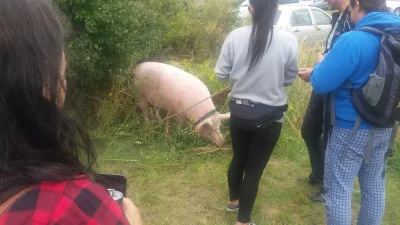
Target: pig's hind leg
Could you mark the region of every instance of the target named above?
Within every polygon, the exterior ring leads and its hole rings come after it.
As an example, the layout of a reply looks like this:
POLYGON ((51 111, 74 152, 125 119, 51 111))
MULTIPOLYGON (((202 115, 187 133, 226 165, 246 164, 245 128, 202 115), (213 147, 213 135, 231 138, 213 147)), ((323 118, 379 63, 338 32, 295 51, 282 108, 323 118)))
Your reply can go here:
POLYGON ((157 120, 160 121, 162 120, 160 114, 159 113, 159 109, 158 108, 154 108, 155 115, 157 120))
POLYGON ((140 97, 138 103, 138 107, 142 114, 146 123, 149 123, 148 113, 147 113, 149 105, 149 104, 146 98, 142 97, 140 97))

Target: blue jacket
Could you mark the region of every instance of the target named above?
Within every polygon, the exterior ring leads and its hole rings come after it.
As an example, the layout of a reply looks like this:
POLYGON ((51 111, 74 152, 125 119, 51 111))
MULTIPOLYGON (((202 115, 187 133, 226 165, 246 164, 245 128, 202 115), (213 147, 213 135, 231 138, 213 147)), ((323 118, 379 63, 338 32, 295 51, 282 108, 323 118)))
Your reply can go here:
MULTIPOLYGON (((332 49, 322 62, 316 65, 311 75, 311 83, 315 92, 319 94, 326 94, 334 92, 335 98, 336 126, 347 129, 353 129, 356 119, 358 115, 351 101, 351 95, 349 90, 346 85, 346 80, 355 88, 361 88, 368 80, 370 75, 376 68, 379 60, 380 44, 381 36, 362 31, 357 31, 360 27, 369 26, 380 29, 389 28, 400 28, 400 17, 394 14, 381 12, 371 12, 364 16, 356 25, 355 31, 348 32, 340 36, 332 49)), ((368 129, 372 126, 363 121, 359 129, 368 129)))

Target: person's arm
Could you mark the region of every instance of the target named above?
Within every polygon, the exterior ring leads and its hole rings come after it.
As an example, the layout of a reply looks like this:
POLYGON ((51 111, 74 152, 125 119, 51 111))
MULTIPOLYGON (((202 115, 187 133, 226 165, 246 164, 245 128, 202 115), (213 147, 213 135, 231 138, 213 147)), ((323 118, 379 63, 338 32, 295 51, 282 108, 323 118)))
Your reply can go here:
POLYGON ((358 54, 357 50, 354 45, 348 37, 349 36, 343 37, 338 38, 337 42, 333 48, 322 62, 316 65, 311 75, 310 81, 315 92, 319 94, 326 94, 332 92, 342 85, 350 76, 358 65, 358 54))
POLYGON ((298 75, 299 69, 298 65, 299 51, 297 40, 295 40, 295 47, 293 47, 293 51, 290 55, 291 58, 290 59, 287 68, 285 69, 284 80, 284 86, 286 87, 292 85, 298 75))
POLYGON ((233 57, 231 51, 232 51, 231 46, 232 48, 231 38, 231 34, 229 34, 226 39, 222 47, 220 55, 215 68, 215 72, 218 80, 222 82, 226 82, 229 81, 229 77, 232 69, 233 63, 233 57))

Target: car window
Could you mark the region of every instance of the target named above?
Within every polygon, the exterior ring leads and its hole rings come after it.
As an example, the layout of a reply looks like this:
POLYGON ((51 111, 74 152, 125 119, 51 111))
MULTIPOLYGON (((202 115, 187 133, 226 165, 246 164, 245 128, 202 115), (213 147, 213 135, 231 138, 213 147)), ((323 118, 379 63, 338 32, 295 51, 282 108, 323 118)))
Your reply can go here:
POLYGON ((299 10, 293 12, 291 18, 291 26, 311 26, 312 24, 311 16, 310 15, 308 10, 299 10))
POLYGON ((313 9, 311 10, 317 25, 330 25, 331 23, 331 18, 323 12, 319 10, 313 9))
POLYGON ((251 5, 250 4, 249 1, 244 1, 241 5, 242 7, 246 7, 251 5))
POLYGON ((289 4, 293 4, 298 3, 301 1, 297 0, 278 0, 278 5, 289 4))
POLYGON ((277 23, 279 19, 282 12, 283 11, 278 11, 276 17, 276 19, 274 25, 277 25, 277 23))

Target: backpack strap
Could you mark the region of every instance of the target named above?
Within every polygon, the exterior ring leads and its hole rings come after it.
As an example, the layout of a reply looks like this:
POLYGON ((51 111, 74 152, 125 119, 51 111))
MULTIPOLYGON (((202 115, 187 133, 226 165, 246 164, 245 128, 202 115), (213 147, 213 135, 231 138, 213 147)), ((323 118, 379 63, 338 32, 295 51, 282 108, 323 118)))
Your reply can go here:
MULTIPOLYGON (((365 158, 365 162, 368 163, 371 161, 371 157, 373 148, 373 144, 376 131, 376 127, 372 127, 369 134, 368 139, 367 148, 365 158)), ((359 114, 357 117, 357 119, 355 125, 346 145, 345 153, 345 157, 344 158, 347 156, 349 144, 356 134, 361 124, 362 120, 359 114)), ((349 81, 346 81, 346 85, 347 87, 350 91, 352 90, 352 86, 349 81)), ((380 32, 380 31, 374 28, 370 28, 373 29, 374 29, 380 32)), ((366 27, 367 29, 370 27, 366 27)))
POLYGON ((376 28, 368 26, 364 26, 366 27, 362 27, 357 30, 369 32, 372 33, 379 35, 384 35, 384 32, 376 28))
POLYGON ((373 147, 374 139, 376 131, 377 130, 376 127, 372 127, 369 134, 367 146, 367 150, 365 156, 365 163, 367 163, 371 162, 371 158, 373 147))
MULTIPOLYGON (((346 141, 345 150, 343 155, 342 157, 342 161, 343 159, 344 161, 348 154, 349 148, 350 143, 357 133, 362 122, 362 119, 360 115, 358 115, 354 125, 353 129, 350 134, 346 141)), ((367 148, 365 159, 365 162, 368 163, 371 161, 371 157, 373 148, 373 143, 376 131, 376 127, 372 127, 369 134, 367 148)), ((335 112, 335 104, 334 100, 335 98, 334 93, 335 92, 331 93, 331 116, 332 126, 334 126, 336 117, 335 112)), ((350 91, 352 90, 352 86, 349 81, 345 81, 347 82, 345 83, 347 87, 350 91)), ((395 140, 396 135, 394 133, 394 138, 393 140, 395 140)), ((392 135, 393 137, 393 132, 392 135)), ((394 141, 393 142, 394 145, 394 141)))
POLYGON ((343 153, 342 160, 343 160, 347 157, 349 149, 349 146, 353 138, 354 138, 358 131, 362 121, 360 116, 357 116, 357 118, 354 126, 352 132, 351 132, 349 137, 347 138, 345 148, 344 155, 343 153))
MULTIPOLYGON (((352 131, 349 137, 347 138, 345 148, 344 154, 343 154, 342 159, 343 161, 347 157, 349 149, 349 146, 352 140, 355 136, 357 133, 362 121, 361 117, 358 115, 354 126, 352 131)), ((365 156, 365 163, 369 163, 371 160, 372 153, 373 149, 374 139, 377 129, 376 127, 372 127, 369 134, 368 139, 367 148, 365 156)))
POLYGON ((391 157, 395 154, 393 154, 393 150, 395 142, 399 127, 399 123, 397 120, 394 124, 390 139, 389 138, 389 143, 388 150, 386 154, 387 157, 391 157))
POLYGON ((331 121, 331 125, 334 126, 336 125, 336 120, 335 105, 335 94, 333 91, 330 95, 330 109, 331 121))

